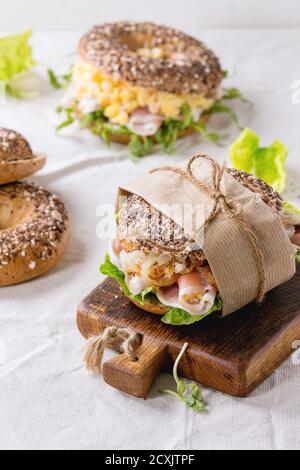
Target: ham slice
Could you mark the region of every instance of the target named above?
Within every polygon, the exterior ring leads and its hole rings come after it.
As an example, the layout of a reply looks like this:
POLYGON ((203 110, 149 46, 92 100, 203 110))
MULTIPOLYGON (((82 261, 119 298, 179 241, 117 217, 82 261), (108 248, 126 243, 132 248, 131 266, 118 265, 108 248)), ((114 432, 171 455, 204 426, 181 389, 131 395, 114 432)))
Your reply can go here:
POLYGON ((167 306, 183 309, 193 316, 206 315, 212 308, 214 304, 217 292, 215 287, 211 286, 207 281, 204 276, 197 272, 195 272, 181 276, 178 281, 178 285, 173 286, 169 288, 163 288, 158 291, 157 296, 161 303, 167 306))
POLYGON ((127 127, 138 135, 143 136, 151 136, 155 135, 158 130, 161 126, 164 120, 162 116, 150 113, 147 108, 138 108, 132 113, 127 127))

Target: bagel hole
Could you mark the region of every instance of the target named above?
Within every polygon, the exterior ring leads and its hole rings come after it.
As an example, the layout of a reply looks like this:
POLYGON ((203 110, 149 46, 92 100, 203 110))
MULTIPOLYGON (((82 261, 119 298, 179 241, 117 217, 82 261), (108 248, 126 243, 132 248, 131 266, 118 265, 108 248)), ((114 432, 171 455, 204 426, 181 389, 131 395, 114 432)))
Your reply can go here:
POLYGON ((13 201, 0 200, 0 230, 4 230, 8 229, 13 228, 21 224, 26 218, 31 210, 31 204, 25 205, 23 200, 14 199, 13 201))
POLYGON ((135 34, 124 34, 120 37, 120 41, 123 45, 127 46, 130 51, 135 52, 139 52, 139 50, 146 48, 152 48, 153 46, 153 41, 150 36, 143 34, 133 33, 135 34))

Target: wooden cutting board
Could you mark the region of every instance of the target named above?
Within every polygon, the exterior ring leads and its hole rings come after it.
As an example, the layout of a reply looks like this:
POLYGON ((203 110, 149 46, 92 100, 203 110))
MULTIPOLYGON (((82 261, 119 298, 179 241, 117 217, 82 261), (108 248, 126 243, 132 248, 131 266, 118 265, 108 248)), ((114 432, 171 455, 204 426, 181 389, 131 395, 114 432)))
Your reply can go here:
MULTIPOLYGON (((291 281, 268 294, 263 305, 251 304, 231 316, 221 320, 216 313, 201 322, 191 326, 169 326, 162 323, 160 317, 146 313, 136 307, 122 295, 117 284, 112 280, 106 280, 84 299, 78 309, 78 328, 85 338, 100 334, 107 326, 129 327, 140 334, 141 344, 137 352, 138 362, 133 362, 126 356, 122 354, 103 364, 104 380, 112 386, 124 392, 137 397, 145 398, 158 373, 165 371, 171 372, 174 362, 185 342, 189 343, 189 347, 180 364, 179 371, 180 375, 226 394, 242 397, 247 396, 273 372, 293 351, 293 342, 300 339, 300 268, 291 281)), ((113 349, 120 351, 120 344, 114 344, 113 349)))

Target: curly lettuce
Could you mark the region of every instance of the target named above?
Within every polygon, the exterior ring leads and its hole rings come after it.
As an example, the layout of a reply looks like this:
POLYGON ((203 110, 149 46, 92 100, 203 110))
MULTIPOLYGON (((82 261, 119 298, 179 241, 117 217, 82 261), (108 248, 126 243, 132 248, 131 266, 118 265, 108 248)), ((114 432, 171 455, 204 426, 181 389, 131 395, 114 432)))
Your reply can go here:
MULTIPOLYGON (((220 136, 215 132, 208 131, 204 122, 200 122, 196 119, 190 106, 187 103, 182 106, 180 119, 166 118, 154 136, 140 136, 124 125, 119 126, 110 123, 108 118, 105 115, 105 109, 103 108, 88 114, 80 119, 82 128, 87 127, 96 135, 101 136, 107 145, 111 144, 111 135, 116 134, 129 135, 129 151, 134 160, 152 154, 156 143, 162 146, 167 154, 173 154, 176 143, 181 132, 190 129, 200 134, 206 140, 214 143, 220 146, 220 136)), ((227 113, 234 122, 238 125, 238 120, 236 115, 232 109, 227 105, 229 100, 239 99, 246 103, 246 100, 235 87, 230 89, 224 89, 223 98, 215 102, 210 109, 203 112, 203 116, 207 116, 216 113, 227 113)), ((76 118, 76 114, 74 109, 70 108, 65 109, 60 107, 59 112, 66 111, 66 119, 56 128, 60 130, 72 124, 76 118)), ((63 85, 61 77, 57 77, 55 73, 49 69, 48 72, 50 82, 55 89, 60 89, 63 85)), ((63 81, 70 80, 71 76, 67 75, 63 81)))
MULTIPOLYGON (((136 296, 132 295, 125 281, 125 274, 111 262, 109 255, 106 255, 104 262, 100 268, 100 272, 110 278, 115 280, 119 285, 124 295, 131 299, 140 302, 143 306, 151 294, 151 300, 159 304, 159 302, 156 296, 156 289, 152 287, 148 287, 140 294, 136 296)), ((214 306, 206 315, 197 316, 193 316, 184 310, 170 307, 168 313, 161 320, 166 324, 178 326, 181 325, 190 325, 203 319, 207 316, 215 311, 222 309, 222 303, 221 298, 217 296, 214 306)))
POLYGON ((211 310, 207 314, 199 316, 192 316, 187 312, 181 309, 177 308, 170 308, 167 314, 162 318, 162 322, 166 324, 175 325, 190 325, 200 321, 212 313, 216 311, 220 311, 222 308, 222 302, 220 296, 217 296, 214 304, 211 310))
POLYGON ((28 30, 21 34, 10 36, 0 38, 0 81, 4 83, 6 91, 11 95, 18 98, 27 97, 29 94, 21 90, 14 86, 13 80, 32 68, 36 63, 33 57, 33 51, 29 41, 32 35, 32 31, 28 30))
POLYGON ((283 204, 283 208, 286 215, 300 215, 300 209, 298 208, 293 204, 287 201, 284 201, 283 204))
POLYGON ((271 186, 279 193, 283 193, 286 187, 287 176, 286 163, 288 151, 284 144, 278 140, 274 141, 271 146, 262 148, 260 145, 260 140, 259 136, 249 129, 245 128, 230 148, 229 154, 232 166, 238 169, 254 175, 263 180, 271 186))
POLYGON ((125 274, 116 266, 112 263, 108 254, 107 254, 103 263, 100 268, 100 272, 110 278, 115 280, 120 286, 122 291, 127 297, 137 301, 144 305, 147 299, 150 294, 155 294, 156 290, 151 287, 146 288, 142 293, 136 296, 132 295, 130 291, 127 286, 125 279, 125 274))

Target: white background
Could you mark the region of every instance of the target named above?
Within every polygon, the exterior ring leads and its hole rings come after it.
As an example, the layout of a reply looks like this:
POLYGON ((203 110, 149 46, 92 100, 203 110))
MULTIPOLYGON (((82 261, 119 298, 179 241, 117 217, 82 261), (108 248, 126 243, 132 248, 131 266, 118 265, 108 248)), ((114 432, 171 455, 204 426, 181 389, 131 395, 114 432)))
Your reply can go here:
POLYGON ((300 203, 300 137, 299 132, 300 106, 292 103, 292 83, 300 78, 300 39, 298 1, 243 0, 169 1, 133 1, 1 0, 0 30, 20 31, 31 26, 36 30, 54 30, 50 33, 35 34, 32 41, 38 66, 36 70, 42 85, 40 95, 27 101, 8 100, 6 106, 0 106, 0 125, 17 129, 27 137, 34 149, 48 152, 48 165, 32 180, 62 197, 70 214, 72 234, 68 249, 61 263, 49 274, 29 283, 0 290, 0 344, 5 343, 6 363, 0 366, 0 449, 300 449, 300 367, 289 359, 247 399, 237 399, 203 388, 204 396, 210 410, 204 417, 193 413, 179 401, 159 394, 157 390, 175 387, 171 375, 162 374, 153 387, 148 400, 144 401, 128 397, 105 385, 102 378, 87 375, 82 360, 85 342, 77 331, 75 319, 77 305, 100 281, 99 266, 107 249, 107 243, 96 238, 96 227, 99 220, 96 215, 98 204, 114 202, 117 186, 160 165, 181 163, 197 151, 209 153, 222 162, 227 158, 229 145, 240 132, 225 116, 211 122, 211 126, 219 130, 226 146, 222 148, 204 142, 197 136, 183 140, 178 144, 175 156, 164 156, 162 150, 134 165, 130 160, 126 148, 115 144, 109 149, 87 131, 80 131, 75 125, 58 135, 53 131, 58 118, 54 111, 63 93, 51 89, 46 80, 47 66, 64 73, 68 68, 68 62, 74 61, 74 52, 81 34, 94 23, 121 18, 151 19, 180 26, 205 41, 218 55, 229 76, 225 86, 237 86, 254 105, 249 107, 236 102, 235 108, 243 125, 248 125, 261 136, 262 145, 268 145, 277 137, 289 148, 288 167, 288 197, 300 203))
POLYGON ((149 0, 37 0, 0 0, 0 31, 15 31, 29 26, 37 30, 73 30, 89 28, 92 23, 124 19, 153 20, 185 28, 210 28, 214 27, 239 28, 300 27, 300 9, 299 0, 149 0))

